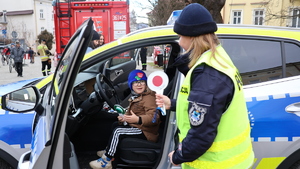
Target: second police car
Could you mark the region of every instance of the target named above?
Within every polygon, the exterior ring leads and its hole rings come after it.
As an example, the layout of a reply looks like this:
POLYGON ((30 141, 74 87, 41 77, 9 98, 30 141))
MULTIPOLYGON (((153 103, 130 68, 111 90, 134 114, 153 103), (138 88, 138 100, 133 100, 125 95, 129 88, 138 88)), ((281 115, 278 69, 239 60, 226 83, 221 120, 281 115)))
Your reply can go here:
MULTIPOLYGON (((130 71, 137 68, 137 62, 133 59, 135 51, 146 46, 150 50, 153 46, 170 47, 168 62, 164 70, 167 74, 170 82, 164 93, 172 98, 176 98, 183 76, 172 65, 174 59, 184 51, 178 44, 178 37, 173 31, 172 26, 152 27, 136 31, 102 47, 98 48, 84 56, 92 27, 92 22, 90 21, 84 24, 74 35, 65 50, 62 58, 53 77, 52 83, 46 85, 45 92, 39 100, 39 93, 34 87, 24 88, 16 92, 22 92, 30 96, 37 116, 33 124, 34 131, 30 151, 22 155, 18 165, 21 168, 82 168, 87 167, 89 161, 96 158, 96 151, 104 148, 109 138, 111 125, 116 121, 117 114, 110 113, 109 109, 116 103, 127 106, 127 100, 130 94, 127 83, 127 76, 130 71), (33 97, 31 92, 37 92, 33 97)), ((246 100, 252 129, 251 134, 255 156, 255 160, 252 168, 263 169, 284 168, 299 166, 300 160, 300 120, 299 113, 300 91, 300 33, 297 29, 287 28, 235 25, 220 25, 217 32, 222 44, 239 70, 243 79, 246 100)), ((114 167, 121 168, 180 168, 180 166, 172 166, 168 161, 168 153, 174 149, 177 143, 175 112, 170 111, 162 119, 159 142, 155 143, 137 139, 124 139, 120 144, 117 157, 114 163, 114 167)), ((5 103, 14 98, 12 92, 2 98, 4 108, 9 109, 5 103)))

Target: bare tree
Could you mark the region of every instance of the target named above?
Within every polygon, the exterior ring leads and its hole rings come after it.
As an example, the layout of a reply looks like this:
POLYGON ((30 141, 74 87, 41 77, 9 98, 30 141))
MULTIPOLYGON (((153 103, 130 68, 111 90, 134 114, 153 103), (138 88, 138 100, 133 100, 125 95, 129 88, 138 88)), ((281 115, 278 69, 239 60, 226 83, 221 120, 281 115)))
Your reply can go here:
POLYGON ((295 22, 296 18, 300 18, 300 10, 299 6, 294 6, 295 0, 289 0, 289 7, 284 7, 280 10, 278 11, 274 11, 274 6, 278 3, 273 1, 275 0, 264 0, 262 4, 261 2, 261 8, 265 8, 265 12, 264 23, 267 23, 271 21, 274 23, 278 22, 277 23, 282 26, 296 26, 297 23, 295 22), (287 24, 286 20, 290 20, 291 21, 290 24, 285 25, 287 24), (291 7, 293 8, 288 8, 291 7))
POLYGON ((46 40, 46 44, 49 50, 53 49, 52 48, 53 42, 54 37, 52 33, 51 33, 46 30, 42 31, 41 32, 37 37, 38 40, 39 38, 39 43, 41 43, 41 40, 46 40))
POLYGON ((136 14, 134 10, 133 9, 130 13, 130 29, 131 31, 136 30, 137 23, 136 14))
POLYGON ((31 46, 29 39, 31 39, 31 37, 33 34, 33 30, 31 30, 31 31, 27 29, 26 23, 23 21, 20 23, 21 28, 20 33, 22 38, 23 36, 24 40, 24 41, 26 45, 27 46, 31 46))
POLYGON ((211 14, 214 20, 218 23, 223 23, 223 21, 222 16, 220 12, 223 7, 225 4, 226 0, 147 0, 147 4, 149 5, 142 4, 140 1, 139 6, 143 9, 151 9, 151 12, 148 14, 150 22, 150 26, 162 25, 166 25, 167 21, 174 10, 180 10, 184 8, 187 5, 191 3, 197 3, 201 4, 208 9, 208 10, 211 14))
POLYGON ((220 12, 224 6, 226 1, 227 0, 185 0, 186 5, 187 4, 192 3, 198 3, 204 6, 211 14, 213 18, 216 23, 223 23, 223 19, 222 16, 220 12))
POLYGON ((12 19, 11 18, 7 18, 7 23, 8 21, 7 28, 7 33, 6 38, 10 40, 12 42, 13 41, 11 37, 11 32, 15 30, 16 30, 15 25, 16 24, 12 24, 12 19))
POLYGON ((14 31, 18 33, 18 37, 16 39, 12 39, 12 41, 15 40, 24 40, 24 44, 22 44, 26 46, 31 46, 30 42, 31 38, 33 35, 33 30, 29 30, 27 27, 26 23, 24 21, 20 22, 13 22, 13 19, 9 18, 9 24, 7 26, 7 30, 9 30, 8 34, 8 38, 10 37, 11 33, 12 32, 14 31))
POLYGON ((178 10, 183 9, 183 8, 185 5, 183 1, 179 0, 158 0, 157 3, 157 4, 152 11, 151 14, 154 17, 151 17, 151 23, 153 23, 153 25, 166 25, 167 23, 167 21, 174 10, 178 10))
MULTIPOLYGON (((157 0, 147 0, 146 2, 144 1, 136 1, 135 4, 137 4, 137 5, 142 11, 147 10, 148 10, 152 11, 155 6, 156 6, 157 0)), ((149 19, 149 17, 145 16, 144 16, 139 13, 141 11, 139 11, 136 16, 139 18, 144 18, 149 19)))
MULTIPOLYGON (((184 5, 184 0, 147 0, 147 3, 144 2, 143 4, 140 2, 136 3, 140 6, 141 9, 147 9, 152 11, 148 13, 149 25, 149 26, 166 25, 167 23, 167 21, 171 14, 174 10, 180 10, 184 8, 185 4, 184 5)), ((142 16, 137 16, 140 17, 142 16)))

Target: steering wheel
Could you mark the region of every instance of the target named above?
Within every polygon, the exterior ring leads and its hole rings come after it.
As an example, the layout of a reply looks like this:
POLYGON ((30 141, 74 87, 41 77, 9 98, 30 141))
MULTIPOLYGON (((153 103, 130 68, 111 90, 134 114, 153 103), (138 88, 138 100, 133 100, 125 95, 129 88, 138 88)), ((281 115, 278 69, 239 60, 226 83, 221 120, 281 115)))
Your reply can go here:
POLYGON ((119 99, 112 83, 106 76, 101 73, 99 73, 96 77, 95 91, 99 94, 101 98, 105 100, 110 107, 113 108, 115 104, 120 104, 120 100, 119 99), (114 98, 115 102, 114 104, 111 100, 111 98, 114 98))

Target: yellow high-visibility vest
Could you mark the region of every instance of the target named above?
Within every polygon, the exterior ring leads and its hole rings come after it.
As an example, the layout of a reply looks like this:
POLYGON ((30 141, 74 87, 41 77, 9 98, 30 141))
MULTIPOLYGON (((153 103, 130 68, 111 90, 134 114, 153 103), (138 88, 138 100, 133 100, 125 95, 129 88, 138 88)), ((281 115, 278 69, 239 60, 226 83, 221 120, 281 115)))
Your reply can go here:
POLYGON ((234 84, 234 93, 233 98, 227 110, 223 114, 220 120, 216 137, 211 147, 201 156, 197 159, 191 162, 182 163, 182 169, 228 169, 226 168, 235 169, 246 169, 250 167, 254 160, 254 155, 250 135, 250 124, 248 116, 247 109, 242 86, 242 81, 238 71, 232 62, 230 58, 221 45, 217 46, 216 58, 211 57, 211 51, 207 51, 201 56, 193 67, 189 71, 181 87, 181 90, 178 96, 176 107, 176 119, 178 127, 180 131, 179 138, 181 142, 186 136, 190 128, 190 121, 188 109, 188 98, 190 91, 190 87, 191 75, 194 69, 200 64, 205 63, 230 77, 234 84))
POLYGON ((40 44, 38 47, 38 51, 41 57, 41 61, 46 61, 50 58, 49 57, 46 53, 46 50, 48 50, 47 46, 43 44, 40 44))

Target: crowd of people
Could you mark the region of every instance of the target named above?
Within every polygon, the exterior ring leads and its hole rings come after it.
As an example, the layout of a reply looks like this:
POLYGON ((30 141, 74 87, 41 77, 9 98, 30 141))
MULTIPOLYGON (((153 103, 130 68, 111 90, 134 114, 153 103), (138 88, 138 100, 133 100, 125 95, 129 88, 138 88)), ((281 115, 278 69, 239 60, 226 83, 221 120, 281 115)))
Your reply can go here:
MULTIPOLYGON (((8 45, 3 49, 1 51, 1 59, 7 63, 8 65, 8 61, 11 57, 13 61, 13 68, 14 66, 17 73, 17 77, 23 77, 23 65, 26 58, 26 53, 28 55, 27 59, 31 60, 30 61, 30 65, 35 63, 35 57, 36 55, 40 56, 41 61, 42 65, 41 71, 43 76, 51 75, 51 71, 52 59, 49 57, 53 55, 52 54, 48 48, 46 44, 46 40, 45 39, 41 39, 36 52, 34 51, 32 47, 27 47, 26 51, 25 49, 21 47, 20 42, 17 41, 8 45)), ((92 39, 87 50, 87 52, 94 50, 96 48, 101 46, 105 44, 105 42, 104 35, 95 31, 94 30, 92 39)))
MULTIPOLYGON (((23 77, 23 66, 25 63, 25 59, 29 59, 30 60, 30 64, 34 64, 35 62, 35 57, 37 52, 39 55, 39 49, 36 53, 32 48, 33 47, 27 47, 26 51, 21 45, 19 41, 14 42, 16 43, 12 43, 3 48, 0 53, 3 61, 8 65, 11 59, 12 65, 15 69, 17 73, 17 77, 23 77), (27 54, 27 58, 26 56, 27 54)), ((49 76, 51 69, 51 62, 50 62, 47 70, 49 76)), ((47 57, 49 57, 51 53, 47 50, 47 57)), ((45 39, 44 41, 43 39, 41 44, 45 44, 45 39)), ((44 67, 43 65, 45 64, 42 64, 42 72, 43 72, 44 67)), ((45 75, 44 74, 44 73, 41 74, 45 75)), ((45 49, 47 48, 46 46, 45 49)))
POLYGON ((104 39, 104 35, 98 33, 97 31, 93 30, 93 35, 88 47, 86 51, 86 53, 87 53, 103 45, 104 45, 105 41, 104 39))

